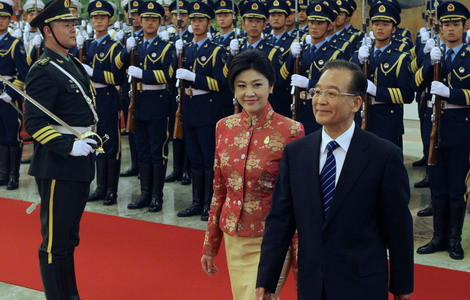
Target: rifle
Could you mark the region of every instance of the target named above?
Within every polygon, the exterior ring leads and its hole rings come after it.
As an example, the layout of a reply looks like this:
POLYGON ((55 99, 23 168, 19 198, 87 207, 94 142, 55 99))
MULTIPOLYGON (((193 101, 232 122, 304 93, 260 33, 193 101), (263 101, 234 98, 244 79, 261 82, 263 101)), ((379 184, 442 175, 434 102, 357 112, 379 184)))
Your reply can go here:
MULTIPOLYGON (((232 20, 234 32, 234 36, 235 40, 238 40, 237 29, 237 17, 235 9, 235 0, 232 0, 232 8, 233 18, 232 20)), ((233 99, 234 110, 234 114, 236 114, 240 112, 240 108, 238 103, 235 97, 233 99)))
MULTIPOLYGON (((126 129, 129 133, 135 130, 135 111, 136 107, 137 89, 137 79, 129 75, 130 89, 130 103, 128 107, 128 116, 127 120, 126 129)), ((135 46, 130 53, 130 66, 137 66, 137 50, 135 46)), ((135 32, 134 28, 132 25, 132 17, 130 13, 130 0, 128 3, 128 14, 129 18, 132 28, 132 35, 134 38, 135 32)))
MULTIPOLYGON (((361 114, 362 120, 361 127, 363 130, 367 130, 368 126, 369 115, 371 103, 371 99, 369 95, 365 92, 364 99, 362 106, 361 114)), ((362 23, 364 35, 363 43, 367 45, 367 39, 368 31, 367 33, 368 18, 366 18, 366 0, 362 0, 362 23)), ((368 77, 369 71, 369 60, 367 59, 363 64, 362 69, 363 73, 368 77)))
MULTIPOLYGON (((440 140, 440 124, 442 108, 442 101, 441 97, 437 95, 433 95, 432 98, 432 117, 431 115, 432 127, 430 137, 429 151, 428 156, 428 165, 435 165, 437 162, 437 152, 440 140)), ((434 30, 433 37, 437 46, 439 46, 438 31, 439 33, 439 25, 437 15, 437 0, 435 3, 435 11, 436 17, 434 23, 434 30)), ((435 63, 434 67, 433 81, 441 81, 441 63, 435 63)))
MULTIPOLYGON (((174 139, 183 139, 184 135, 183 128, 183 109, 185 102, 185 89, 184 80, 180 80, 178 79, 176 84, 178 88, 178 94, 176 98, 177 104, 178 102, 177 110, 175 114, 175 120, 173 136, 174 139)), ((180 17, 180 10, 179 1, 177 0, 177 18, 178 22, 177 25, 179 32, 180 40, 184 46, 184 41, 182 35, 182 20, 180 17)), ((180 54, 179 52, 178 59, 178 68, 184 68, 184 47, 180 54)))
MULTIPOLYGON (((298 116, 300 109, 300 88, 295 86, 293 86, 291 90, 292 98, 292 104, 291 108, 292 112, 292 119, 294 120, 298 120, 298 116)), ((295 8, 296 12, 295 16, 296 36, 296 40, 300 43, 299 27, 298 12, 298 0, 296 0, 295 3, 295 8)), ((301 54, 296 57, 295 56, 294 65, 294 69, 293 74, 300 74, 300 68, 301 54)))

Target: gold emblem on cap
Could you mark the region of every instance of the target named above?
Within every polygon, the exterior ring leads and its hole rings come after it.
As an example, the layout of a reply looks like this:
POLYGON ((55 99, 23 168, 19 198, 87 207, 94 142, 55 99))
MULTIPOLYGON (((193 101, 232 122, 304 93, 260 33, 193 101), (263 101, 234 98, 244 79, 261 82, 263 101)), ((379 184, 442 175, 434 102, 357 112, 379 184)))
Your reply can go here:
POLYGON ((342 5, 342 1, 341 0, 337 0, 337 2, 335 2, 339 5, 342 5))
POLYGON ((450 12, 455 11, 455 7, 451 2, 449 5, 448 3, 447 10, 450 12))
POLYGON ((180 7, 184 5, 182 1, 179 1, 178 4, 180 7))
POLYGON ((70 1, 68 0, 64 0, 64 7, 67 8, 70 6, 70 1))
POLYGON ((151 1, 148 5, 148 9, 154 9, 155 6, 154 5, 151 1))
POLYGON ((253 3, 251 7, 253 10, 257 10, 258 8, 258 7, 257 3, 253 3))
POLYGON ((299 0, 299 3, 302 4, 305 2, 303 0, 299 0))
POLYGON ((96 7, 102 7, 103 5, 104 4, 99 1, 96 1, 96 7))
POLYGON ((279 6, 279 2, 276 0, 273 2, 274 7, 275 6, 279 6))
POLYGON ((321 12, 322 10, 322 9, 321 5, 317 4, 315 7, 315 11, 317 12, 321 12))
POLYGON ((194 9, 198 10, 199 8, 200 10, 200 5, 197 3, 194 4, 194 9))
POLYGON ((379 8, 379 12, 383 13, 386 12, 386 7, 383 5, 382 4, 379 8))
POLYGON ((459 70, 460 73, 462 73, 466 70, 465 69, 464 67, 460 67, 459 70))
POLYGON ((4 7, 4 6, 0 1, 0 9, 3 9, 4 7))
POLYGON ((225 1, 221 1, 220 4, 220 6, 226 6, 226 2, 225 1))

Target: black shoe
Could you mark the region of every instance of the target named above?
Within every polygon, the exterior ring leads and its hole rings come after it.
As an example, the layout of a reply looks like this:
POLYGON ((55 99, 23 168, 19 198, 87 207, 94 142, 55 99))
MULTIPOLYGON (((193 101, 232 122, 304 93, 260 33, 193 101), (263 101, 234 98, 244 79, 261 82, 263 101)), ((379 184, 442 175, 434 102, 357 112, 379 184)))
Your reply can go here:
POLYGON ((418 210, 417 216, 419 217, 423 217, 432 216, 433 214, 433 208, 432 201, 427 208, 426 206, 426 208, 419 211, 418 210))
POLYGON ((163 203, 163 199, 162 199, 158 197, 153 197, 153 195, 149 206, 148 212, 158 212, 162 210, 163 203))
POLYGON ((201 216, 201 221, 208 221, 209 218, 210 206, 208 206, 204 205, 203 210, 201 216))
POLYGON ((11 146, 9 147, 10 161, 10 172, 9 181, 7 185, 7 190, 15 190, 19 188, 19 173, 21 157, 23 148, 22 145, 18 145, 20 146, 11 146))
POLYGON ((414 187, 417 188, 426 188, 430 186, 429 177, 430 176, 426 175, 423 180, 420 181, 414 184, 414 187))
POLYGON ((427 244, 418 248, 417 251, 418 254, 431 254, 436 252, 443 251, 447 250, 446 244, 443 238, 432 237, 434 238, 427 244))
POLYGON ((453 259, 458 260, 462 260, 464 257, 464 252, 462 248, 461 243, 458 241, 450 241, 448 247, 449 256, 453 259))
POLYGON ((191 177, 189 173, 190 172, 184 171, 183 172, 181 181, 181 185, 190 185, 191 183, 191 177))
POLYGON ((422 167, 426 166, 427 162, 425 157, 423 156, 420 160, 413 162, 412 165, 414 167, 422 167))
POLYGON ((194 203, 187 207, 187 208, 180 211, 177 214, 178 217, 189 217, 193 216, 200 215, 202 214, 202 210, 203 208, 201 204, 194 204, 194 203))
POLYGON ((152 197, 150 205, 148 211, 151 212, 158 212, 162 210, 163 202, 163 190, 165 178, 167 162, 166 160, 161 163, 153 164, 153 178, 152 193, 152 197))
POLYGON ((173 169, 173 170, 169 175, 165 177, 164 182, 170 182, 181 181, 182 179, 182 172, 179 170, 173 169))
POLYGON ((149 206, 149 205, 151 201, 151 194, 141 194, 139 198, 136 200, 128 204, 127 208, 130 209, 138 209, 143 208, 149 206))
POLYGON ((19 188, 19 182, 18 178, 12 177, 9 181, 7 185, 7 190, 15 190, 19 188))
POLYGON ((101 189, 102 188, 97 187, 92 194, 89 195, 87 202, 92 202, 97 201, 104 200, 107 194, 106 195, 106 191, 101 189))
POLYGON ((113 205, 117 203, 117 195, 116 191, 112 189, 108 189, 108 190, 104 199, 103 205, 108 206, 113 205))
POLYGON ((108 167, 108 160, 106 159, 96 159, 96 180, 97 186, 95 190, 92 194, 89 195, 87 202, 99 201, 104 199, 105 198, 107 193, 108 167))
POLYGON ((152 176, 153 178, 152 169, 152 164, 139 164, 139 170, 141 178, 140 177, 141 194, 138 199, 128 204, 127 209, 137 209, 149 206, 152 196, 152 176))
POLYGON ((120 174, 119 176, 122 177, 126 177, 137 176, 139 172, 139 170, 137 166, 135 166, 131 165, 129 168, 121 173, 120 174))
POLYGON ((32 159, 32 156, 29 157, 21 160, 21 164, 30 164, 32 159))

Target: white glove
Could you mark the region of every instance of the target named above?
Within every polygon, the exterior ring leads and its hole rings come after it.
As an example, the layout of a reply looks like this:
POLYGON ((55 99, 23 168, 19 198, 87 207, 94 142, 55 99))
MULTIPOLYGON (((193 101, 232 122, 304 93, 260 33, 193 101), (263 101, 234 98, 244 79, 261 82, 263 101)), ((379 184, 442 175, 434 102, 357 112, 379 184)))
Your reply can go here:
POLYGON ((118 21, 117 20, 114 24, 114 28, 117 30, 121 29, 120 28, 120 22, 118 21))
POLYGON ((76 38, 77 48, 80 49, 83 47, 84 43, 85 40, 83 36, 79 34, 76 38))
POLYGON ((370 31, 369 33, 369 37, 371 40, 375 40, 375 37, 373 31, 370 31))
POLYGON ((298 58, 301 52, 301 46, 299 42, 294 42, 293 44, 292 42, 291 48, 292 49, 290 49, 293 56, 293 57, 298 58))
POLYGON ((182 40, 183 39, 178 39, 175 43, 175 45, 176 51, 178 55, 182 53, 183 49, 183 44, 184 44, 182 40))
POLYGON ((470 28, 468 31, 467 29, 466 42, 468 46, 470 43, 470 28))
POLYGON ((306 77, 301 75, 295 74, 291 76, 291 86, 295 86, 301 88, 306 88, 308 87, 309 79, 306 77))
POLYGON ((159 37, 164 41, 168 41, 170 37, 169 33, 167 32, 169 31, 163 30, 165 31, 161 31, 159 34, 159 37))
POLYGON ((69 155, 74 156, 86 156, 89 154, 94 152, 94 150, 90 144, 96 144, 98 143, 94 140, 90 138, 86 138, 86 139, 74 141, 72 149, 69 155))
POLYGON ((176 29, 175 28, 171 26, 172 27, 168 27, 167 31, 171 34, 176 32, 176 29))
POLYGON ((92 77, 93 73, 93 70, 89 65, 85 64, 82 63, 82 65, 86 71, 89 76, 92 77))
POLYGON ((421 43, 424 44, 430 39, 430 33, 426 30, 420 35, 421 37, 421 43))
POLYGON ((136 41, 134 37, 129 37, 126 41, 126 49, 129 54, 135 46, 136 45, 136 41))
POLYGON ((124 36, 124 32, 123 30, 119 30, 115 35, 114 40, 118 42, 122 40, 124 36))
POLYGON ((434 39, 428 39, 426 42, 426 43, 423 49, 424 54, 430 53, 432 49, 433 48, 435 47, 435 43, 434 39))
POLYGON ((368 82, 367 93, 371 95, 372 96, 376 96, 377 92, 377 88, 375 84, 371 81, 368 78, 368 82))
POLYGON ((209 32, 207 32, 207 37, 210 39, 208 40, 212 40, 212 34, 209 32))
POLYGON ((20 29, 16 29, 12 34, 13 37, 16 38, 21 39, 22 35, 22 31, 20 29))
POLYGON ((80 35, 82 35, 86 40, 89 36, 87 32, 86 31, 86 30, 82 30, 80 31, 80 35))
POLYGON ((230 42, 230 51, 232 55, 234 55, 238 54, 240 48, 239 41, 236 39, 232 39, 230 42))
POLYGON ((196 78, 196 74, 195 73, 190 71, 186 69, 180 68, 181 69, 177 69, 176 76, 177 79, 180 79, 189 81, 194 82, 196 78))
POLYGON ((81 23, 80 27, 83 28, 85 28, 87 24, 85 20, 82 20, 81 23))
POLYGON ((361 64, 362 64, 368 59, 370 55, 370 51, 368 46, 361 46, 358 51, 358 58, 361 64))
POLYGON ((189 33, 193 33, 193 30, 192 25, 189 25, 187 30, 188 30, 189 33))
POLYGON ((372 39, 369 37, 364 37, 362 41, 361 46, 366 46, 370 48, 372 47, 372 39))
POLYGON ((312 39, 309 33, 307 36, 306 34, 305 40, 305 44, 310 45, 312 41, 312 39))
POLYGON ((36 35, 33 39, 33 45, 37 48, 39 48, 41 46, 42 40, 41 36, 40 35, 36 35))
POLYGON ((4 92, 0 95, 0 99, 7 103, 9 103, 13 100, 12 99, 6 92, 4 92))
POLYGON ((132 76, 133 77, 138 79, 142 79, 143 77, 143 70, 141 68, 133 66, 130 66, 128 69, 128 75, 132 76))
POLYGON ((93 28, 91 24, 87 24, 86 29, 88 36, 92 36, 93 34, 93 28))
POLYGON ((111 28, 109 29, 108 30, 108 35, 111 37, 115 37, 115 35, 117 32, 115 29, 111 28))
POLYGON ((433 81, 431 85, 431 88, 430 93, 436 95, 446 98, 449 98, 450 96, 450 88, 441 82, 437 81, 433 81))
POLYGON ((442 52, 440 48, 438 47, 433 47, 431 51, 430 52, 431 64, 434 65, 439 62, 441 61, 442 56, 442 52))

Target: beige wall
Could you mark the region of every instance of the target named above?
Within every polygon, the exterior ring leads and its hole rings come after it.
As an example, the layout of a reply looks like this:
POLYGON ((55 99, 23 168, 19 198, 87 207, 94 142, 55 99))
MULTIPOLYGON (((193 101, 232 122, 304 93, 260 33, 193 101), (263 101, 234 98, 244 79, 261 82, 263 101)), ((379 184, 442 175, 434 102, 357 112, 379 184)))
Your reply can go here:
MULTIPOLYGON (((421 27, 423 27, 423 22, 421 16, 421 7, 416 7, 414 8, 402 9, 401 17, 402 21, 401 22, 400 27, 405 27, 411 30, 414 39, 416 32, 418 32, 421 27)), ((362 29, 362 20, 361 16, 362 8, 362 1, 356 0, 357 5, 358 3, 358 8, 355 13, 353 17, 353 26, 359 29, 362 29)), ((470 0, 460 0, 460 2, 464 4, 468 7, 470 7, 470 0)), ((467 21, 467 26, 469 24, 467 21)), ((367 14, 368 17, 368 11, 367 14)))

